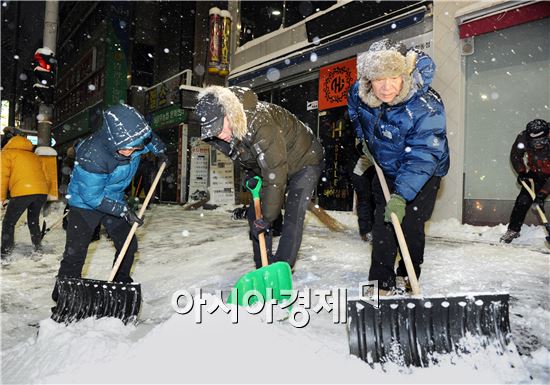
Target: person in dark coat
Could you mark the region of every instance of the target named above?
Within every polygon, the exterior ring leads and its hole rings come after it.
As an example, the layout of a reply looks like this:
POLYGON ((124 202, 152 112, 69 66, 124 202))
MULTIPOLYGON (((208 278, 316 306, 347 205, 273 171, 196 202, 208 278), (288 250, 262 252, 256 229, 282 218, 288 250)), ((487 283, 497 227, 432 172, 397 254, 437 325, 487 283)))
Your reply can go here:
POLYGON ((351 174, 351 180, 356 196, 356 209, 358 224, 360 239, 366 242, 372 242, 372 230, 374 222, 374 215, 375 207, 374 196, 372 192, 372 184, 376 173, 372 163, 362 151, 362 145, 359 143, 357 150, 357 159, 353 166, 351 174))
POLYGON ((435 69, 435 64, 427 54, 413 50, 409 50, 401 43, 385 39, 372 44, 366 53, 357 57, 358 80, 350 89, 348 97, 348 108, 351 122, 359 139, 365 141, 364 152, 380 166, 386 178, 391 194, 390 200, 386 203, 379 180, 375 177, 373 190, 376 202, 372 257, 368 280, 377 280, 381 295, 390 295, 395 292, 396 284, 402 289, 408 286, 405 265, 401 259, 396 272, 394 268, 397 251, 397 241, 391 221, 391 213, 395 213, 401 223, 416 275, 420 276, 424 253, 425 239, 424 226, 433 211, 441 179, 449 170, 449 152, 446 134, 446 123, 443 103, 439 95, 430 87, 435 69))
POLYGON ((134 178, 134 183, 136 187, 135 196, 139 198, 142 190, 146 194, 148 193, 152 185, 154 179, 158 170, 155 160, 150 153, 142 156, 141 162, 137 172, 134 178))
POLYGON ((315 137, 312 131, 288 111, 281 107, 270 103, 259 101, 257 95, 251 89, 240 87, 225 88, 218 86, 210 86, 200 93, 195 113, 201 125, 201 137, 206 142, 214 146, 242 166, 249 177, 258 176, 262 177, 261 204, 263 218, 255 218, 254 205, 249 206, 247 215, 249 220, 250 230, 256 267, 261 267, 261 262, 258 238, 259 233, 265 232, 269 262, 286 261, 293 267, 296 261, 302 238, 305 213, 324 166, 324 152, 321 144, 315 137), (270 229, 284 206, 282 233, 276 253, 272 254, 272 233, 270 229))
POLYGON ((520 192, 516 199, 511 215, 507 231, 500 239, 501 242, 509 243, 520 236, 521 227, 525 219, 527 212, 533 203, 533 199, 526 189, 521 185, 521 181, 526 182, 529 187, 532 188, 536 195, 534 202, 544 211, 544 202, 550 191, 550 156, 549 123, 541 119, 536 119, 526 124, 526 129, 518 135, 511 149, 510 157, 512 165, 518 176, 518 182, 521 186, 520 192), (534 189, 531 183, 531 179, 534 184, 534 189))
MULTIPOLYGON (((76 146, 76 159, 67 194, 69 209, 65 249, 58 273, 58 277, 80 277, 94 229, 101 223, 114 243, 116 249, 115 260, 125 241, 133 224, 137 223, 141 226, 143 222, 134 211, 129 208, 124 198, 124 191, 131 181, 139 165, 141 154, 151 151, 162 161, 165 157, 166 146, 153 132, 142 116, 134 108, 124 104, 118 104, 104 110, 102 127, 76 146)), ((130 272, 138 245, 134 235, 114 281, 128 283, 133 282, 130 272)), ((57 301, 57 286, 52 294, 53 301, 57 301)))
POLYGON ((31 240, 36 251, 41 251, 41 235, 39 218, 41 210, 47 199, 51 184, 44 169, 44 166, 39 156, 33 152, 33 145, 27 138, 20 136, 13 136, 1 151, 1 200, 2 204, 10 197, 2 223, 1 259, 6 259, 14 249, 14 236, 15 226, 22 214, 27 210, 27 222, 31 236, 31 240))

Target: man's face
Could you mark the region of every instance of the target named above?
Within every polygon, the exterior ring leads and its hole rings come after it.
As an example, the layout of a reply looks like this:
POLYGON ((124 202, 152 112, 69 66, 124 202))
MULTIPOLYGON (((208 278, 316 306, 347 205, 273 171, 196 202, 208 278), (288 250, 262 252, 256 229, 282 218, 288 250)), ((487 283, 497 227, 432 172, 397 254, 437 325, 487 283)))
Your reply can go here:
POLYGON ((371 82, 374 94, 381 100, 386 103, 392 102, 401 91, 403 84, 403 80, 401 76, 396 77, 386 78, 372 80, 371 82))
POLYGON ((530 142, 531 147, 537 150, 539 150, 543 148, 549 143, 549 139, 548 136, 546 136, 539 138, 535 139, 531 139, 530 142))
POLYGON ((233 136, 232 129, 230 126, 229 121, 227 117, 224 117, 224 122, 222 131, 216 136, 218 138, 224 141, 229 143, 231 140, 233 136))
POLYGON ((134 151, 140 150, 143 148, 126 148, 124 149, 119 149, 117 152, 121 155, 126 157, 130 157, 134 151))

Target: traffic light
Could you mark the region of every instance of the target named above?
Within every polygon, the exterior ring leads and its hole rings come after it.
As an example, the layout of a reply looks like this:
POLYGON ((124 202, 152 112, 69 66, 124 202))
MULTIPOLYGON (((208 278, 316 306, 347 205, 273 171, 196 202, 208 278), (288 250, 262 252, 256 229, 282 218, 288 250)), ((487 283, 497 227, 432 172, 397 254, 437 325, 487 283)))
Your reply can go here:
POLYGON ((33 63, 33 70, 36 82, 33 87, 39 99, 46 104, 53 104, 55 81, 55 65, 56 61, 53 52, 47 48, 39 48, 35 53, 33 63))

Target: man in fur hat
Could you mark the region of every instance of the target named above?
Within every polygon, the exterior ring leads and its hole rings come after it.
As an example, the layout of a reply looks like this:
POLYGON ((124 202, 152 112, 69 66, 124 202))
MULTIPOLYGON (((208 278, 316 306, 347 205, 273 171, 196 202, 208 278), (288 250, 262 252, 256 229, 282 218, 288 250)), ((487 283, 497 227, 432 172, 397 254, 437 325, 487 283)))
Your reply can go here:
POLYGON ((288 111, 281 107, 270 103, 259 101, 257 95, 251 89, 240 87, 229 87, 211 86, 200 92, 195 114, 201 126, 201 138, 234 160, 238 161, 250 178, 256 175, 262 177, 261 204, 263 218, 255 218, 254 205, 249 206, 247 216, 249 222, 255 262, 257 268, 261 267, 261 262, 258 235, 264 231, 269 262, 285 261, 294 266, 301 243, 306 210, 323 168, 324 150, 312 131, 288 111), (279 215, 283 206, 285 210, 281 237, 275 256, 271 252, 272 234, 269 228, 279 215))
POLYGON ((447 173, 449 166, 449 153, 446 135, 446 123, 443 103, 439 95, 430 87, 436 66, 428 55, 414 50, 407 50, 404 44, 385 39, 371 45, 366 53, 357 57, 358 80, 350 89, 348 97, 348 107, 351 121, 358 138, 365 143, 364 150, 382 169, 392 196, 386 204, 379 179, 375 178, 373 185, 376 206, 373 230, 373 242, 372 261, 369 273, 369 280, 377 280, 381 294, 390 295, 398 291, 410 288, 404 263, 400 261, 396 272, 394 268, 397 251, 397 241, 390 217, 392 212, 396 214, 402 226, 416 274, 420 275, 425 243, 424 223, 431 217, 441 179, 447 173))

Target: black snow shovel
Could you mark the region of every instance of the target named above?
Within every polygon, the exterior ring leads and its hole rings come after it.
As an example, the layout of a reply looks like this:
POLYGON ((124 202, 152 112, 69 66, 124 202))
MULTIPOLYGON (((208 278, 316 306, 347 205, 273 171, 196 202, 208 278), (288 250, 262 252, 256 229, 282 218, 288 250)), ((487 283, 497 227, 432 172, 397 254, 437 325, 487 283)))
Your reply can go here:
MULTIPOLYGON (((364 298, 348 300, 348 331, 350 352, 370 364, 393 362, 403 366, 415 366, 424 367, 438 362, 439 355, 453 352, 459 355, 469 353, 480 346, 485 347, 492 345, 500 354, 504 353, 511 338, 509 320, 509 294, 471 294, 463 296, 453 296, 425 297, 421 295, 420 289, 402 229, 397 216, 392 212, 391 217, 403 259, 411 285, 413 297, 401 296, 379 297, 377 302, 368 301, 364 298), (474 337, 476 344, 471 343, 470 337, 474 337)), ((379 166, 375 164, 376 171, 387 202, 390 197, 388 186, 382 171, 379 166)))
MULTIPOLYGON (((56 307, 52 308, 52 314, 51 318, 57 322, 63 322, 67 324, 88 317, 100 318, 105 317, 113 317, 121 319, 124 324, 136 321, 141 305, 141 287, 139 283, 132 283, 112 282, 115 276, 138 227, 138 223, 134 223, 118 256, 107 281, 80 278, 58 277, 56 283, 58 290, 58 298, 56 307)), ((166 163, 162 163, 139 212, 137 217, 142 218, 148 204, 154 193, 162 173, 166 167, 166 163)))

